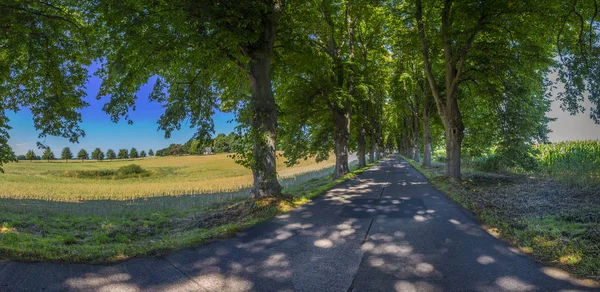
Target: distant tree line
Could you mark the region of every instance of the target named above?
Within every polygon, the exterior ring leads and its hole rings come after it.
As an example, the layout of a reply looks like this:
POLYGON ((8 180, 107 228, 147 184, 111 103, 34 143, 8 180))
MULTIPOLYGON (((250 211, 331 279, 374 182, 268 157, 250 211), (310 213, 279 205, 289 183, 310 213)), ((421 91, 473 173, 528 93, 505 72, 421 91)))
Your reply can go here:
MULTIPOLYGON (((119 159, 130 159, 143 158, 149 156, 154 156, 154 152, 151 148, 147 152, 143 150, 138 153, 137 148, 131 148, 130 150, 124 149, 120 149, 117 154, 114 149, 109 149, 103 152, 101 148, 96 148, 91 152, 91 156, 84 148, 78 151, 76 158, 69 147, 66 147, 62 150, 60 158, 67 162, 75 158, 82 161, 91 159, 96 161, 119 159)), ((24 155, 17 156, 17 160, 27 160, 31 161, 36 160, 55 160, 56 156, 50 147, 45 147, 42 156, 37 155, 34 150, 30 150, 24 155)))
MULTIPOLYGON (((103 152, 101 148, 95 148, 90 154, 84 148, 78 151, 76 157, 69 147, 64 147, 59 158, 67 162, 76 158, 82 161, 90 159, 100 161, 104 160, 125 159, 132 159, 156 156, 198 155, 217 153, 228 153, 237 152, 241 147, 241 137, 237 134, 232 132, 228 135, 222 133, 211 139, 196 139, 192 138, 183 144, 172 144, 166 148, 157 150, 156 153, 150 148, 147 152, 144 150, 139 151, 134 147, 129 150, 125 149, 120 149, 117 151, 110 149, 103 152)), ((46 160, 48 161, 58 159, 50 147, 46 147, 41 156, 37 155, 34 150, 30 150, 24 155, 18 155, 17 160, 46 160)))
POLYGON ((156 156, 166 156, 189 155, 197 155, 217 153, 230 153, 237 152, 241 147, 241 137, 237 134, 232 132, 228 135, 221 133, 212 139, 198 139, 192 138, 183 144, 172 144, 165 148, 156 151, 156 156))

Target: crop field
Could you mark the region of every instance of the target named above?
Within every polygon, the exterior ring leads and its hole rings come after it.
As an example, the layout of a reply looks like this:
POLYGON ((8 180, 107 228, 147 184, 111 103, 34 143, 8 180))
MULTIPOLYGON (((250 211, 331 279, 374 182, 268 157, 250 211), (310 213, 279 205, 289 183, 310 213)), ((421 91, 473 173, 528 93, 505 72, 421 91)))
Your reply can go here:
POLYGON ((539 165, 540 171, 553 177, 574 185, 583 186, 600 181, 600 141, 569 141, 556 143, 535 145, 537 152, 535 157, 539 165))
MULTIPOLYGON (((67 163, 57 160, 48 162, 44 161, 22 161, 5 165, 5 173, 0 176, 0 198, 19 199, 32 199, 65 202, 81 202, 91 200, 130 200, 155 197, 236 192, 251 186, 252 182, 251 170, 237 164, 226 153, 216 155, 200 156, 158 157, 132 160, 96 161, 85 161, 71 160, 67 163), (140 165, 141 171, 121 176, 120 170, 132 164, 140 165)), ((278 172, 284 183, 288 180, 302 174, 315 172, 331 167, 334 163, 333 159, 318 163, 309 159, 291 167, 286 167, 282 157, 278 162, 278 172)))

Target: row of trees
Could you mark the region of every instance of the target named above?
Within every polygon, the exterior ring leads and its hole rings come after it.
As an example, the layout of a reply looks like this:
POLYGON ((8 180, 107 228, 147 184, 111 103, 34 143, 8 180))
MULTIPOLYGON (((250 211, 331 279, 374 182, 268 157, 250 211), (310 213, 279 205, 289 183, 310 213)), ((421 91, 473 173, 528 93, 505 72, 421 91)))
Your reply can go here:
POLYGON ((205 152, 216 153, 235 153, 243 151, 241 139, 240 135, 232 132, 228 135, 221 133, 211 139, 211 138, 200 139, 192 138, 183 144, 171 144, 167 148, 156 150, 156 156, 187 155, 199 155, 207 153, 205 152))
POLYGON ((430 160, 432 144, 444 141, 446 152, 446 175, 460 180, 460 164, 463 147, 475 152, 495 147, 517 162, 531 143, 543 141, 547 133, 550 73, 556 71, 566 90, 557 96, 566 111, 578 113, 586 91, 594 105, 590 116, 600 123, 600 38, 597 32, 598 1, 530 0, 511 1, 429 0, 328 0, 170 1, 116 0, 91 1, 57 0, 51 5, 35 2, 17 2, 3 6, 1 41, 7 49, 0 68, 0 98, 0 119, 0 162, 10 161, 14 155, 6 143, 8 137, 5 110, 18 111, 21 106, 30 107, 40 136, 61 136, 76 142, 84 133, 79 127, 81 108, 87 106, 82 89, 87 79, 86 66, 96 59, 103 64, 96 74, 103 81, 97 98, 109 97, 103 109, 115 122, 123 118, 130 122, 129 109, 135 109, 136 93, 152 77, 157 77, 149 99, 161 103, 165 111, 157 122, 166 137, 186 123, 198 130, 194 140, 206 139, 213 131, 213 108, 235 113, 240 137, 237 161, 251 169, 254 177, 253 196, 273 196, 282 193, 276 170, 276 149, 281 148, 291 164, 309 156, 325 159, 332 152, 336 155, 335 177, 348 173, 348 152, 356 150, 361 165, 366 164, 367 152, 372 161, 385 149, 397 148, 404 153, 415 155, 423 149, 426 165, 430 160))
MULTIPOLYGON (((153 157, 154 155, 152 148, 146 153, 143 149, 139 154, 136 148, 130 148, 132 150, 120 149, 117 154, 114 150, 108 149, 105 154, 100 148, 96 148, 91 152, 91 156, 84 148, 80 150, 75 157, 69 147, 66 147, 62 150, 60 158, 66 161, 76 158, 80 160, 86 160, 91 159, 100 161, 106 159, 110 160, 117 159, 128 159, 143 158, 147 156, 153 157)), ((18 157, 19 160, 30 160, 28 161, 37 160, 55 160, 56 158, 50 147, 45 147, 44 151, 41 157, 37 155, 33 150, 29 150, 25 155, 18 157)))

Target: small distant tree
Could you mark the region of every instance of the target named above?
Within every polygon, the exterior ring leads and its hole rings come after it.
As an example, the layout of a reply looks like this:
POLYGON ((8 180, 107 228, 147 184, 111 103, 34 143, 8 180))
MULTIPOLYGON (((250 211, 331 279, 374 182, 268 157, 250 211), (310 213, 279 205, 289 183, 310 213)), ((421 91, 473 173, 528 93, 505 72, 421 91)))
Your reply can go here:
POLYGON ((78 152, 77 157, 78 159, 82 160, 83 163, 83 160, 89 159, 89 155, 88 152, 84 149, 82 149, 78 152))
POLYGON ((116 155, 115 151, 111 149, 108 149, 106 152, 106 158, 109 160, 116 159, 117 156, 116 155))
POLYGON ((61 154, 61 159, 64 159, 66 163, 68 160, 73 158, 73 154, 70 149, 69 147, 64 147, 61 154))
POLYGON ((129 158, 129 154, 127 150, 128 149, 120 149, 118 155, 118 159, 125 159, 129 158))
POLYGON ((17 158, 17 160, 21 161, 22 160, 26 160, 26 159, 25 155, 18 155, 17 158))
POLYGON ((152 149, 151 148, 148 152, 148 156, 152 157, 153 155, 154 157, 154 153, 152 149))
POLYGON ((143 150, 141 151, 139 156, 143 158, 147 156, 145 151, 143 150))
POLYGON ((47 160, 48 162, 55 159, 55 156, 53 152, 52 152, 50 147, 46 147, 42 156, 42 159, 47 160))
POLYGON ((104 154, 101 150, 100 148, 95 148, 93 152, 92 153, 92 159, 94 159, 100 161, 104 159, 104 154))
POLYGON ((37 159, 37 156, 33 150, 30 150, 26 153, 25 158, 25 159, 30 161, 31 162, 33 160, 37 159))
POLYGON ((130 152, 129 153, 129 157, 133 159, 138 158, 139 156, 139 155, 136 148, 131 148, 130 152))

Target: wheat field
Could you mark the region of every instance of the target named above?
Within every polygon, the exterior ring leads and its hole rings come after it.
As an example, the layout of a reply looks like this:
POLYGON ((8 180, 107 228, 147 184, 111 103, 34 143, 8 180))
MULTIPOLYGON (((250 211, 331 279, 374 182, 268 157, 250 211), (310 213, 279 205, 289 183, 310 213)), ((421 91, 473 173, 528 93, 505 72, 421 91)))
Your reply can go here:
MULTIPOLYGON (((85 161, 71 160, 67 163, 57 160, 48 162, 44 161, 22 161, 5 165, 5 173, 0 175, 0 198, 23 199, 35 199, 53 201, 72 202, 92 200, 129 200, 165 196, 177 196, 193 194, 205 194, 223 192, 234 192, 251 186, 252 182, 251 171, 235 163, 233 159, 226 154, 200 156, 156 157, 132 160, 96 161, 85 161), (80 178, 69 175, 77 171, 115 170, 130 164, 138 164, 153 175, 145 177, 120 179, 102 178, 80 178)), ((291 167, 286 167, 283 158, 278 158, 277 166, 280 178, 290 178, 301 174, 323 170, 334 165, 334 158, 318 163, 311 158, 291 167)))

